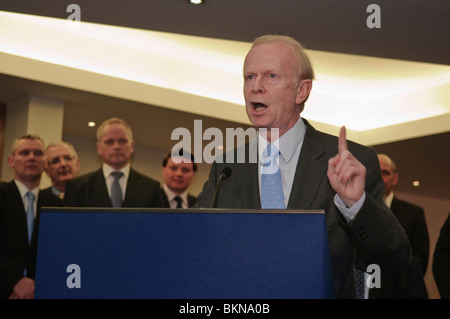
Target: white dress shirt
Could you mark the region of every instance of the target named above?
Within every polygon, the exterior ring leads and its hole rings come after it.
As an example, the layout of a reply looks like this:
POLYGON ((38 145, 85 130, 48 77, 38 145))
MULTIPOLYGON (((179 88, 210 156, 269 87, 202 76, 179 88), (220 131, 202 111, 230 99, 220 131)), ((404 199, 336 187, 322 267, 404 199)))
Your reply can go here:
MULTIPOLYGON (((306 127, 300 116, 296 124, 276 141, 273 143, 280 149, 279 165, 281 172, 283 191, 285 207, 287 207, 299 158, 306 131, 306 127)), ((365 197, 365 191, 363 195, 357 203, 350 208, 347 207, 338 194, 335 195, 334 202, 336 206, 347 221, 350 222, 356 215, 364 203, 365 197)), ((261 161, 264 150, 268 143, 267 140, 258 133, 258 152, 259 184, 261 188, 261 179, 262 165, 261 161)))
POLYGON ((188 194, 187 190, 181 194, 179 195, 178 195, 168 188, 166 184, 164 184, 163 187, 165 193, 167 197, 169 204, 171 208, 176 208, 178 203, 177 202, 174 198, 177 196, 179 196, 182 200, 182 208, 189 208, 188 205, 188 194))
POLYGON ((28 191, 30 191, 35 195, 34 208, 34 214, 36 218, 37 204, 39 191, 39 187, 34 188, 33 190, 29 190, 23 183, 15 179, 14 180, 14 181, 20 193, 23 203, 25 211, 26 213, 29 205, 29 200, 27 195, 28 191))
MULTIPOLYGON (((108 165, 104 163, 102 167, 103 173, 104 175, 107 188, 109 197, 111 198, 111 190, 114 179, 114 177, 110 174, 115 171, 117 171, 108 165)), ((130 171, 130 164, 127 164, 126 166, 119 170, 119 171, 123 173, 123 175, 119 180, 119 184, 121 188, 122 192, 122 200, 124 200, 125 196, 127 183, 130 171)))

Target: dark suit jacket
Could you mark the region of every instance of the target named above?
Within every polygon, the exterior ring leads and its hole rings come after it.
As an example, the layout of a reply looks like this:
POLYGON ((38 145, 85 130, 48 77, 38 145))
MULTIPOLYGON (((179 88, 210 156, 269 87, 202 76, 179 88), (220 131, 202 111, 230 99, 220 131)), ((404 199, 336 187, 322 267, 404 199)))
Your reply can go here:
MULTIPOLYGON (((307 127, 301 152, 294 177, 293 185, 288 203, 288 209, 314 210, 325 210, 329 244, 335 287, 336 298, 355 298, 353 271, 353 263, 359 269, 365 271, 368 265, 374 263, 379 265, 382 272, 396 274, 408 263, 411 256, 409 242, 403 229, 388 207, 382 201, 384 186, 376 153, 373 149, 349 142, 349 149, 353 154, 367 169, 366 184, 366 199, 361 209, 355 218, 348 224, 333 202, 335 192, 330 185, 327 175, 328 160, 338 153, 338 142, 336 137, 315 130, 308 122, 304 121, 307 127)), ((242 208, 257 209, 261 208, 260 201, 257 163, 225 163, 225 156, 222 164, 215 162, 211 166, 210 176, 198 198, 197 207, 210 207, 217 181, 224 167, 231 167, 232 175, 221 184, 218 195, 217 208, 242 208)))
MULTIPOLYGON (((161 186, 160 191, 161 195, 162 207, 166 208, 170 208, 170 206, 167 195, 162 187, 161 186)), ((188 194, 187 197, 188 203, 188 207, 191 207, 195 205, 197 201, 197 198, 194 196, 190 194, 188 194)))
POLYGON ((32 237, 29 245, 28 241, 26 215, 22 199, 19 191, 14 181, 8 182, 0 182, 0 298, 8 298, 12 291, 13 286, 23 277, 24 271, 27 268, 27 277, 34 279, 35 275, 40 214, 41 207, 48 206, 60 207, 64 205, 60 198, 52 194, 46 194, 40 191, 38 196, 36 217, 32 237))
POLYGON ((392 275, 381 274, 380 288, 376 289, 370 289, 369 296, 370 299, 428 299, 428 294, 424 280, 423 273, 420 260, 417 257, 413 256, 409 265, 405 266, 400 274, 392 275))
POLYGON ((418 258, 419 258, 424 275, 427 268, 429 256, 429 237, 423 208, 399 199, 394 196, 391 206, 392 211, 399 221, 405 230, 410 242, 412 249, 412 254, 418 258))
MULTIPOLYGON (((69 207, 112 207, 112 203, 108 193, 106 184, 102 169, 77 177, 67 182, 64 200, 65 205, 69 207)), ((130 168, 125 197, 121 207, 137 207, 142 208, 161 207, 162 204, 159 191, 160 187, 159 182, 148 177, 130 168)))
POLYGON ((433 274, 442 299, 446 299, 450 298, 450 213, 441 229, 439 237, 437 241, 435 251, 433 257, 433 274))

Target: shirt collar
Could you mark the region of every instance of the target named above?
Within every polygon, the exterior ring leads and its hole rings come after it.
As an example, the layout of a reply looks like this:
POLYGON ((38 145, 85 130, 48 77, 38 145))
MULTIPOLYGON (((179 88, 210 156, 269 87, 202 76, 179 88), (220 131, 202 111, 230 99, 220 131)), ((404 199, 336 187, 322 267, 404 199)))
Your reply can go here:
POLYGON ((384 201, 386 205, 390 208, 394 197, 394 192, 392 191, 388 196, 384 198, 384 201))
MULTIPOLYGON (((306 126, 300 116, 299 119, 295 125, 289 130, 279 138, 278 147, 283 158, 285 162, 289 162, 293 156, 298 146, 302 144, 303 142, 306 130, 306 126)), ((264 150, 267 145, 267 140, 258 133, 258 154, 260 159, 262 158, 264 150)))
POLYGON ((184 203, 187 203, 187 194, 188 194, 187 190, 181 194, 179 196, 170 189, 168 187, 165 183, 163 186, 163 188, 167 196, 169 202, 174 199, 174 197, 178 196, 181 197, 184 203))
POLYGON ((19 191, 22 198, 26 195, 28 191, 31 191, 35 196, 36 199, 38 196, 39 191, 39 187, 34 188, 33 190, 29 190, 26 185, 16 179, 14 179, 14 181, 19 191))
MULTIPOLYGON (((112 172, 117 171, 110 166, 105 163, 104 162, 102 168, 105 179, 106 178, 108 178, 111 174, 112 172)), ((122 172, 126 178, 128 178, 130 170, 130 164, 128 164, 118 171, 122 172)))

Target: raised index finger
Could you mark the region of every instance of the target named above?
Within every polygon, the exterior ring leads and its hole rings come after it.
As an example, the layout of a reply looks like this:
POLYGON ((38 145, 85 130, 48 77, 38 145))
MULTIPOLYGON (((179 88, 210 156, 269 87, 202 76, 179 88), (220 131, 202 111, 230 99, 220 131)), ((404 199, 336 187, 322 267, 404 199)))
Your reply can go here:
POLYGON ((348 147, 346 139, 346 130, 345 126, 342 126, 340 130, 340 132, 338 140, 338 152, 340 153, 346 150, 348 150, 348 147))

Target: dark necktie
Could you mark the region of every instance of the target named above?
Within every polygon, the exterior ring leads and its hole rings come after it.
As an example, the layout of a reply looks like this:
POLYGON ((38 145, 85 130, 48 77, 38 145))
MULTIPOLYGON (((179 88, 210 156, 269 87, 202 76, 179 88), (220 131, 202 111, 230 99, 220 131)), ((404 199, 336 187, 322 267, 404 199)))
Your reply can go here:
POLYGON ((119 179, 123 176, 123 172, 112 172, 111 174, 114 178, 114 179, 111 190, 111 196, 112 206, 115 207, 121 207, 122 205, 122 190, 119 183, 119 179))
POLYGON ((174 199, 177 203, 176 209, 177 208, 182 208, 182 200, 180 196, 175 196, 174 199))

